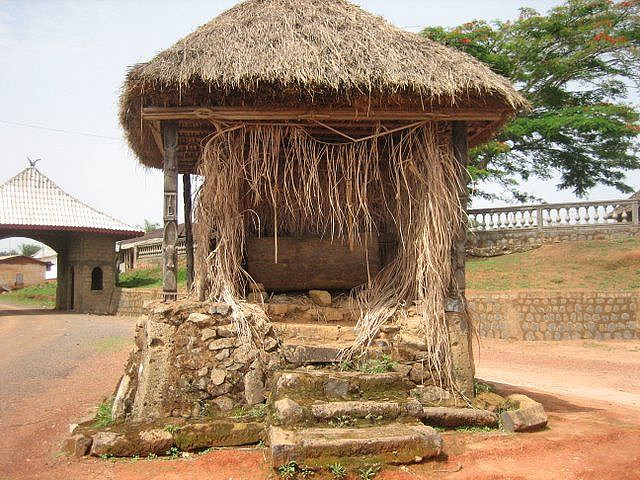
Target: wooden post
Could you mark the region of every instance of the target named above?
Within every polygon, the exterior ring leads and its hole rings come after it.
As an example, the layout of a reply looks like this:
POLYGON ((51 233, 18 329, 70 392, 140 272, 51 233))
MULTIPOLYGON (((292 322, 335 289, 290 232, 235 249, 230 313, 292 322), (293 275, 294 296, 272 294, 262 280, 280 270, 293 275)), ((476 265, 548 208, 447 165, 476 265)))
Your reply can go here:
POLYGON ((194 278, 194 251, 192 225, 192 208, 191 185, 191 175, 187 173, 183 175, 183 189, 184 211, 185 244, 186 256, 186 276, 188 289, 191 290, 194 278))
MULTIPOLYGON (((469 162, 467 136, 467 126, 465 121, 454 121, 452 124, 452 144, 455 156, 460 168, 460 176, 459 180, 460 184, 459 199, 464 210, 466 213, 468 200, 468 188, 469 178, 467 168, 469 162)), ((467 231, 466 214, 459 232, 455 239, 453 254, 453 265, 452 294, 456 297, 462 299, 464 298, 466 282, 465 277, 466 244, 467 236, 467 231)))
POLYGON ((177 245, 178 235, 177 212, 177 189, 178 185, 177 162, 177 124, 173 122, 162 122, 163 144, 164 196, 164 210, 163 217, 164 223, 163 246, 163 297, 165 302, 177 300, 177 245))
MULTIPOLYGON (((455 390, 472 399, 474 393, 473 382, 475 374, 472 345, 472 330, 466 306, 465 293, 465 267, 467 228, 467 220, 465 215, 458 231, 453 240, 452 257, 452 265, 453 269, 450 287, 450 296, 445 307, 451 347, 452 363, 452 372, 455 390)), ((467 126, 465 121, 453 121, 452 126, 452 135, 451 140, 454 155, 459 167, 459 176, 460 189, 458 193, 461 206, 466 211, 468 199, 468 188, 469 178, 467 168, 469 162, 468 151, 467 126)))

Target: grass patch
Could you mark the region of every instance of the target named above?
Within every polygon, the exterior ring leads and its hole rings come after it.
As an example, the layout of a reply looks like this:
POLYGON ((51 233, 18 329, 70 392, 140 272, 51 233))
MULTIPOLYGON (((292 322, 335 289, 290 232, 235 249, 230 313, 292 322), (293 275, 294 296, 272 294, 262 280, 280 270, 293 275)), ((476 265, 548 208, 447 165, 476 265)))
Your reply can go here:
MULTIPOLYGON (((141 268, 130 270, 119 275, 118 286, 124 288, 162 288, 162 267, 152 267, 150 268, 141 268)), ((182 267, 178 269, 178 287, 186 287, 186 267, 182 267)))
POLYGON ((0 302, 19 305, 30 306, 35 306, 51 308, 55 307, 57 282, 50 282, 26 287, 21 289, 1 294, 0 295, 0 302))
POLYGON ((623 239, 615 240, 567 242, 556 244, 544 245, 537 249, 526 252, 490 258, 469 258, 466 265, 467 289, 483 291, 520 290, 579 290, 628 291, 640 288, 640 239, 623 239))
POLYGON ((455 428, 455 431, 459 432, 468 433, 487 433, 491 432, 495 430, 490 427, 482 426, 461 426, 455 428))
POLYGON ((98 405, 98 407, 95 420, 91 427, 96 428, 104 428, 113 424, 114 422, 112 416, 113 400, 114 402, 113 396, 109 398, 104 400, 98 405))
POLYGON ((261 420, 265 418, 267 414, 267 404, 259 404, 252 407, 237 407, 231 412, 230 416, 234 418, 240 419, 261 420))

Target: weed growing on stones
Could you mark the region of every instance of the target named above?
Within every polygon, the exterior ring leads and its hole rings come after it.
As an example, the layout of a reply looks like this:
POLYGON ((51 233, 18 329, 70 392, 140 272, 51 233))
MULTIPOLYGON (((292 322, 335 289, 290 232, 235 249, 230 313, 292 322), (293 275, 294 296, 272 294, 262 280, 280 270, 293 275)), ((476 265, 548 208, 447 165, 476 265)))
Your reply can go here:
POLYGON ((474 387, 475 395, 477 395, 481 393, 493 392, 494 391, 493 387, 485 383, 475 380, 474 381, 474 387))
POLYGON ((295 461, 291 461, 278 467, 278 473, 280 477, 286 480, 290 480, 295 478, 297 472, 298 466, 295 461))
POLYGON ((356 420, 348 415, 341 415, 329 421, 329 425, 336 428, 346 428, 354 425, 357 423, 356 420))
POLYGON ((164 430, 172 434, 174 434, 180 431, 181 427, 175 425, 169 424, 164 427, 164 430))
POLYGON ((460 426, 455 428, 456 432, 473 433, 487 433, 492 431, 493 429, 491 427, 483 426, 460 426))
POLYGON ((168 457, 172 460, 174 460, 180 457, 181 453, 178 447, 174 446, 173 446, 166 452, 165 452, 168 457))
POLYGON ((96 429, 104 428, 113 424, 112 411, 114 398, 110 396, 110 398, 103 400, 98 406, 96 416, 92 428, 98 428, 96 429))
POLYGON ((231 417, 241 419, 239 418, 245 419, 260 420, 264 419, 267 413, 267 408, 266 404, 259 404, 252 407, 238 407, 231 412, 231 417))
POLYGON ((340 480, 346 477, 347 471, 345 466, 340 463, 335 463, 327 466, 327 467, 331 474, 334 479, 339 480, 340 480))
POLYGON ((372 466, 370 466, 361 468, 358 473, 360 479, 363 480, 372 480, 377 475, 380 470, 380 467, 376 465, 372 466))
POLYGON ((372 360, 365 362, 359 366, 358 370, 364 373, 371 374, 378 374, 390 372, 394 370, 395 364, 389 355, 383 355, 377 359, 372 360))

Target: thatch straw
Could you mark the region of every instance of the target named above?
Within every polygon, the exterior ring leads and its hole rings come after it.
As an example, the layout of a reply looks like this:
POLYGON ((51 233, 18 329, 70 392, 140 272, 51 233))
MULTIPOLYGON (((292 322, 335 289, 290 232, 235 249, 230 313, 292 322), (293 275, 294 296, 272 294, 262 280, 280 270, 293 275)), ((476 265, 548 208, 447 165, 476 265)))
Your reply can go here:
POLYGON ((372 14, 344 0, 248 0, 226 11, 182 39, 147 63, 137 65, 130 72, 124 86, 121 102, 121 121, 128 134, 129 142, 145 164, 157 166, 149 157, 158 153, 144 150, 139 114, 141 105, 148 106, 149 98, 164 93, 162 99, 155 97, 156 106, 208 103, 206 99, 228 105, 227 93, 254 93, 265 87, 281 92, 288 91, 295 100, 312 104, 313 98, 332 92, 347 97, 361 94, 372 96, 395 93, 414 98, 427 107, 433 104, 463 105, 471 98, 492 99, 504 109, 515 111, 526 105, 526 100, 516 92, 508 81, 471 56, 393 26, 381 17, 372 14), (193 94, 195 88, 201 92, 200 98, 193 94))
POLYGON ((452 239, 461 228, 462 210, 458 197, 461 166, 454 159, 447 124, 423 123, 393 134, 374 132, 368 139, 329 144, 316 140, 300 127, 238 125, 211 137, 205 147, 201 170, 204 180, 198 199, 197 215, 199 259, 198 274, 206 277, 197 284, 205 285, 211 298, 233 304, 239 332, 251 332, 251 319, 243 313, 242 295, 251 279, 242 267, 245 235, 271 234, 277 246, 277 234, 308 235, 347 240, 351 245, 364 245, 372 232, 392 232, 398 239, 396 258, 367 284, 354 293, 354 300, 360 307, 361 315, 357 325, 357 339, 346 355, 357 355, 369 346, 384 323, 414 307, 422 318, 422 330, 430 350, 429 367, 450 385, 451 362, 444 308, 445 298, 451 283, 451 257, 452 239), (215 250, 210 254, 208 245, 213 231, 217 242, 215 250))

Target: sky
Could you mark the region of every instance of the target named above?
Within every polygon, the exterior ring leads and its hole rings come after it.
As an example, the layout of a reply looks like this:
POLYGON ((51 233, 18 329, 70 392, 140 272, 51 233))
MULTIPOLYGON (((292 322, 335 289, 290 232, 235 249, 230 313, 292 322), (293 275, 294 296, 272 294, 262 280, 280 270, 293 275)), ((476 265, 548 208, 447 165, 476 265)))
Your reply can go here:
MULTIPOLYGON (((119 90, 129 66, 148 60, 224 10, 235 4, 236 0, 126 1, 0 0, 0 184, 28 166, 27 158, 42 158, 37 167, 72 196, 131 225, 141 225, 145 219, 160 222, 162 214, 162 179, 160 173, 141 167, 127 145, 117 118, 119 90)), ((511 19, 517 17, 519 7, 527 6, 543 11, 560 4, 558 0, 361 0, 355 2, 367 10, 383 16, 397 26, 416 32, 427 26, 453 26, 476 19, 511 19)), ((556 191, 554 181, 534 181, 524 185, 530 192, 550 202, 575 199, 570 191, 556 191)), ((598 187, 589 192, 591 200, 619 198, 621 194, 610 188, 598 187)), ((0 248, 14 248, 21 240, 0 240, 0 248)), ((640 171, 629 175, 631 185, 640 186, 640 171)), ((487 206, 486 202, 479 201, 475 206, 487 206)))

